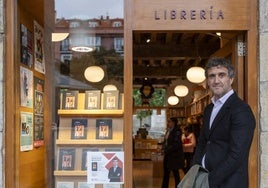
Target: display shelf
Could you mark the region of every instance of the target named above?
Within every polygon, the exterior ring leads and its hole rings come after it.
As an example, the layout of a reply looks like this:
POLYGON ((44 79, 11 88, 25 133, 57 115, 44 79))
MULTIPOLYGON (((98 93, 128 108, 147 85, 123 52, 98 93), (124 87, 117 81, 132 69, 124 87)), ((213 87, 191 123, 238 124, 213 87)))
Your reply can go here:
POLYGON ((123 140, 118 139, 108 140, 104 140, 88 139, 83 140, 73 139, 57 139, 56 142, 57 145, 121 145, 123 144, 123 140))
POLYGON ((200 98, 186 107, 186 116, 188 117, 193 116, 197 116, 203 113, 204 109, 210 102, 210 96, 211 95, 207 94, 206 95, 200 98))
POLYGON ((77 109, 58 109, 59 120, 59 124, 57 138, 55 141, 55 149, 56 155, 54 175, 55 177, 55 183, 62 179, 66 178, 74 180, 78 178, 86 182, 87 174, 87 152, 119 152, 123 151, 123 127, 124 123, 123 118, 124 113, 123 110, 123 93, 120 96, 118 109, 103 109, 103 97, 101 97, 101 102, 100 109, 85 109, 85 93, 79 93, 77 99, 77 109))
POLYGON ((64 170, 66 171, 55 170, 54 173, 55 176, 85 176, 87 175, 87 171, 82 171, 76 170, 68 171, 64 170))
POLYGON ((171 117, 185 117, 185 107, 169 107, 168 110, 168 116, 171 117))
POLYGON ((134 159, 151 159, 153 153, 157 152, 159 150, 158 145, 158 140, 156 139, 135 139, 134 142, 134 159))
POLYGON ((60 116, 71 116, 75 115, 88 116, 92 116, 96 117, 107 116, 107 115, 113 117, 122 117, 123 115, 123 111, 122 109, 114 110, 80 110, 82 109, 74 110, 65 110, 61 109, 57 111, 60 116))

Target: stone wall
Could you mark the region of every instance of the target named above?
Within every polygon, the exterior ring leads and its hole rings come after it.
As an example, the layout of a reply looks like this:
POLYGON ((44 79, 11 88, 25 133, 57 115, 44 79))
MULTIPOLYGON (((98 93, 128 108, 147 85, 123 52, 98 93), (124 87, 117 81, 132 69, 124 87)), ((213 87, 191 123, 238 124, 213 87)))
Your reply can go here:
POLYGON ((268 114, 268 93, 267 95, 268 87, 268 50, 268 0, 260 0, 259 20, 259 63, 260 61, 259 70, 259 112, 260 120, 259 125, 260 125, 259 129, 260 133, 259 132, 260 138, 260 146, 259 150, 260 158, 259 157, 260 162, 259 167, 260 183, 259 187, 268 188, 268 159, 267 161, 268 155, 268 114))
POLYGON ((4 183, 3 182, 3 176, 4 168, 3 164, 4 164, 3 160, 3 156, 4 150, 3 152, 4 134, 4 84, 3 73, 4 55, 4 51, 3 53, 4 45, 4 26, 3 22, 4 18, 3 3, 4 0, 0 0, 0 187, 3 187, 4 183))

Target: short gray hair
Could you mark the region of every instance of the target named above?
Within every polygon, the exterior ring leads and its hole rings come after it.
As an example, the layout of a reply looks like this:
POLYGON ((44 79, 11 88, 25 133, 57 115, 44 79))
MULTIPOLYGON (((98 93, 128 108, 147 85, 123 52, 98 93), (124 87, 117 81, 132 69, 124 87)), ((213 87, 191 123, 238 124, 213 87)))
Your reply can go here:
POLYGON ((234 78, 235 76, 234 67, 232 65, 230 60, 225 58, 219 57, 213 57, 209 59, 205 67, 205 75, 207 79, 208 75, 208 69, 212 68, 213 67, 221 66, 227 68, 228 70, 228 74, 230 78, 234 78))

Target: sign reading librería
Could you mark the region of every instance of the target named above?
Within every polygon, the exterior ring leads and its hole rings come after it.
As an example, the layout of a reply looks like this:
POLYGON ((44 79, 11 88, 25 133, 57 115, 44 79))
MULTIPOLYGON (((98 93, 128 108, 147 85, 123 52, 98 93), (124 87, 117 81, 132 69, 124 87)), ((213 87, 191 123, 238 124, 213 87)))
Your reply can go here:
POLYGON ((213 30, 216 26, 218 30, 222 29, 235 30, 248 29, 249 27, 250 9, 248 0, 238 0, 236 1, 228 0, 159 0, 141 0, 133 2, 133 30, 159 30, 163 29, 178 30, 213 30))

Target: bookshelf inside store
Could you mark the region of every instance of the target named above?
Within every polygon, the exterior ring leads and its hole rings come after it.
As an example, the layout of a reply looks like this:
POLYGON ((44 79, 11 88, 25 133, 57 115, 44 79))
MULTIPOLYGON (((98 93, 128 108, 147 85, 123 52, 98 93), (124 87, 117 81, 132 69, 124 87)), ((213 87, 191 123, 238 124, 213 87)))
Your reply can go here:
MULTIPOLYGON (((87 168, 91 163, 87 161, 89 153, 100 153, 104 156, 108 153, 115 156, 118 154, 123 152, 123 94, 119 94, 116 96, 109 95, 109 100, 105 98, 101 92, 99 97, 92 94, 88 95, 88 92, 80 93, 68 91, 68 94, 61 94, 61 105, 59 110, 58 108, 59 124, 57 138, 55 142, 56 145, 55 150, 55 167, 54 171, 55 181, 55 185, 62 182, 69 181, 75 182, 78 184, 82 182, 87 182, 88 169, 87 168), (66 104, 67 98, 64 96, 73 97, 73 104, 66 104), (104 105, 109 105, 109 107, 104 107, 104 105), (111 101, 110 105, 106 103, 111 101), (75 93, 74 97, 71 93, 75 93), (95 99, 101 101, 94 101, 95 99), (115 104, 113 102, 119 102, 115 104)), ((108 175, 107 176, 107 180, 100 182, 94 185, 95 188, 103 188, 106 181, 109 182, 108 175)), ((123 188, 123 179, 122 182, 118 182, 119 186, 123 188)), ((112 162, 112 158, 107 158, 107 162, 112 162)), ((97 96, 99 93, 100 92, 95 92, 97 96)), ((121 160, 123 166, 124 161, 121 160)), ((107 169, 107 174, 108 172, 108 166, 107 169)))

